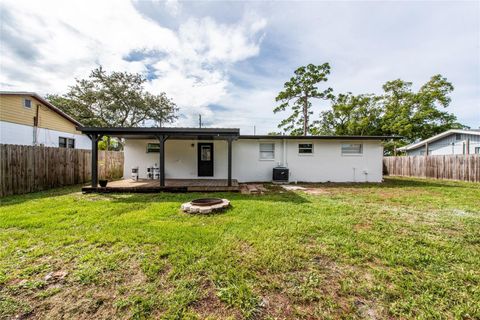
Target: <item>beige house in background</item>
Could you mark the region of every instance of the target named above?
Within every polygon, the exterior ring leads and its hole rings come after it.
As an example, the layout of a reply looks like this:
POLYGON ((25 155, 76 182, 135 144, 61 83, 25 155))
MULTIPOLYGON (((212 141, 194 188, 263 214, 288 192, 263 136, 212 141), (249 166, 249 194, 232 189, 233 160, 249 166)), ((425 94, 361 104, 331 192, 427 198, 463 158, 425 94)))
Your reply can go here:
POLYGON ((0 91, 0 143, 5 144, 28 145, 41 145, 51 147, 58 147, 82 149, 91 149, 91 141, 87 136, 76 130, 77 126, 83 125, 65 113, 37 94, 32 92, 16 92, 0 91))

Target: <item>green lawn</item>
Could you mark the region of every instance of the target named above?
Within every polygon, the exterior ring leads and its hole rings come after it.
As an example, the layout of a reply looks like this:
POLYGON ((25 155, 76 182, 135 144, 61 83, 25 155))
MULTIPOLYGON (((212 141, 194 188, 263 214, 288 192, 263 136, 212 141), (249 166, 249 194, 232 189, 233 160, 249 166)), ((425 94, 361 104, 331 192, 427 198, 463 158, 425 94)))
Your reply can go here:
POLYGON ((480 184, 442 181, 389 178, 384 184, 344 185, 334 184, 318 185, 310 192, 288 192, 271 186, 266 195, 215 194, 232 200, 232 208, 217 215, 193 216, 179 212, 180 204, 202 194, 84 195, 75 187, 0 199, 0 318, 70 319, 143 318, 188 319, 314 319, 453 318, 480 319, 480 184))

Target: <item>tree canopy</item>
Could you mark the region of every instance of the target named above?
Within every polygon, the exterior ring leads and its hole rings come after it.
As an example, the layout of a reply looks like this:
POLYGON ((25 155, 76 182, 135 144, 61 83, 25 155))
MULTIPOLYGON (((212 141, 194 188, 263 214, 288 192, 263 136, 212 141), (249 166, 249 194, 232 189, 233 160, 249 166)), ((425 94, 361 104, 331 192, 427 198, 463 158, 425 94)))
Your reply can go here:
POLYGON ((100 67, 93 70, 87 79, 76 79, 76 84, 70 87, 67 93, 63 95, 47 95, 47 99, 62 110, 87 126, 124 127, 137 127, 146 125, 159 126, 173 121, 176 117, 177 108, 174 102, 167 97, 165 93, 154 95, 144 90, 144 83, 148 80, 140 74, 124 72, 116 72, 108 73, 100 67))
POLYGON ((294 76, 284 84, 284 90, 279 93, 276 98, 276 101, 282 103, 274 109, 274 113, 285 111, 288 107, 292 111, 291 115, 282 121, 278 126, 293 135, 306 135, 314 132, 313 122, 309 122, 309 117, 314 113, 311 109, 312 105, 311 99, 328 99, 333 97, 331 93, 333 89, 329 88, 323 90, 319 90, 317 85, 328 80, 327 76, 330 72, 330 67, 328 63, 320 65, 315 65, 311 64, 300 67, 294 72, 294 76))

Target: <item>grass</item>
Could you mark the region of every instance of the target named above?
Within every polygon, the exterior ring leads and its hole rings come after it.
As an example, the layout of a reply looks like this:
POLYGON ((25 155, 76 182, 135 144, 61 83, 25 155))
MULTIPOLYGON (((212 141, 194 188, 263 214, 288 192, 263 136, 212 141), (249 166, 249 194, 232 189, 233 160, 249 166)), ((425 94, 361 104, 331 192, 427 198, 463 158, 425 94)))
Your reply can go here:
POLYGON ((215 194, 230 199, 234 207, 221 214, 204 216, 187 215, 179 211, 180 204, 203 194, 83 195, 74 187, 1 199, 0 221, 0 319, 12 317, 50 319, 62 318, 265 319, 358 319, 362 318, 479 319, 480 313, 480 185, 472 183, 390 178, 383 184, 331 184, 309 185, 310 191, 287 192, 271 186, 265 195, 215 194), (46 277, 54 272, 64 272, 64 278, 46 277))

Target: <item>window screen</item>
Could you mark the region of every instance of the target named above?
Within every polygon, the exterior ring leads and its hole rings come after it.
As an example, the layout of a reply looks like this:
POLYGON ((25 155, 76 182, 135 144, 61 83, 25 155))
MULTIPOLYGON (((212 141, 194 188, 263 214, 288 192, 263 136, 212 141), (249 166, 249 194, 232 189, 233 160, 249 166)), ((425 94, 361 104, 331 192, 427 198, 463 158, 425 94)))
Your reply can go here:
POLYGON ((62 148, 66 148, 67 146, 67 138, 61 137, 59 137, 59 147, 62 148))
POLYGON ((361 144, 342 144, 341 149, 342 155, 361 155, 363 152, 363 145, 361 144))
POLYGON ((275 158, 275 147, 274 143, 260 143, 260 159, 263 160, 274 160, 275 158))
POLYGON ((31 108, 31 100, 29 99, 24 99, 24 107, 27 108, 31 108))
POLYGON ((158 143, 148 143, 147 146, 147 151, 145 152, 150 153, 159 153, 160 151, 160 147, 158 143))
POLYGON ((211 147, 207 145, 202 145, 201 148, 201 161, 211 161, 211 147))
POLYGON ((59 137, 59 147, 62 148, 75 148, 75 139, 62 137, 59 137))
POLYGON ((313 154, 313 144, 309 143, 305 143, 303 144, 299 144, 298 146, 298 150, 299 154, 313 154))

